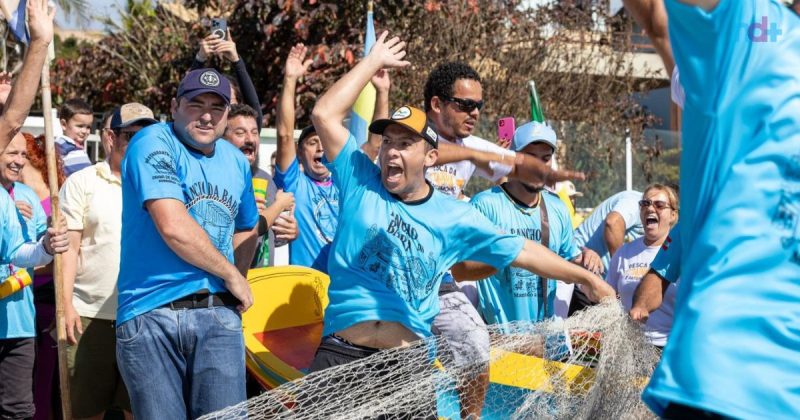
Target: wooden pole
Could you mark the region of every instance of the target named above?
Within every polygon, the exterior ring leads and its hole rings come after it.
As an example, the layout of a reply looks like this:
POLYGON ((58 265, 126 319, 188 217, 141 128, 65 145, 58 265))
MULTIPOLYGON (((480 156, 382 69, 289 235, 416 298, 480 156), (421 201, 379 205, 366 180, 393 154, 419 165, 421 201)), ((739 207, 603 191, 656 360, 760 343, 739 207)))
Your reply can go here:
MULTIPOLYGON (((54 256, 53 279, 55 287, 57 341, 58 349, 58 366, 61 395, 61 402, 63 419, 72 420, 70 391, 66 349, 67 345, 64 310, 62 259, 60 253, 54 256)), ((52 226, 60 226, 61 220, 59 197, 56 153, 54 140, 49 66, 51 58, 47 58, 42 70, 41 80, 42 92, 42 102, 45 126, 45 144, 49 186, 52 211, 52 226)))

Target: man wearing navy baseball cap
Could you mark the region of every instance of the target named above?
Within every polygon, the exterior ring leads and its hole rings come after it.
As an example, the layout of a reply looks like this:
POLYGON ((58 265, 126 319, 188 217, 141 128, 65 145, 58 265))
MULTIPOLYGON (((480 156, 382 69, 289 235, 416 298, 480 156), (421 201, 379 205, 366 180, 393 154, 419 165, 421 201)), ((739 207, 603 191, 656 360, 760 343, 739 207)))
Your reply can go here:
POLYGON ((188 73, 181 82, 171 107, 173 122, 154 124, 140 130, 130 143, 122 166, 123 209, 120 274, 118 280, 119 302, 116 327, 118 364, 130 394, 134 417, 142 419, 169 418, 195 418, 245 400, 244 348, 240 313, 252 306, 253 298, 245 276, 255 249, 258 214, 251 182, 250 165, 242 153, 227 141, 220 141, 227 123, 231 89, 228 81, 214 69, 198 69, 188 73))

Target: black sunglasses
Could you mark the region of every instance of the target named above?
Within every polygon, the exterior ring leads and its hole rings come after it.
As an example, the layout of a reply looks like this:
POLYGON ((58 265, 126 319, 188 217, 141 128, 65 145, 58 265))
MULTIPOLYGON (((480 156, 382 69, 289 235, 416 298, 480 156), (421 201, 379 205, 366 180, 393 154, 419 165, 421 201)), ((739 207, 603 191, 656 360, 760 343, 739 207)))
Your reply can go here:
POLYGON ((443 100, 457 104, 460 111, 468 113, 471 112, 475 109, 481 110, 485 104, 483 100, 477 101, 461 98, 445 96, 440 96, 443 100))
POLYGON ((652 205, 658 210, 662 210, 666 208, 672 208, 668 202, 658 200, 654 201, 649 199, 643 199, 638 202, 639 206, 644 209, 652 205))

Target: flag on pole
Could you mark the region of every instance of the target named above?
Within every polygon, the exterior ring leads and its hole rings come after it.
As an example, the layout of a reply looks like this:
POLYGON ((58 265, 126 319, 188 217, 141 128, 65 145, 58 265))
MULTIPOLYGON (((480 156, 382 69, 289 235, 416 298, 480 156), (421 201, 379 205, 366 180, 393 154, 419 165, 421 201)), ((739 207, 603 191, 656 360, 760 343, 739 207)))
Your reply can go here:
MULTIPOLYGON (((351 110, 349 126, 349 130, 360 146, 367 141, 368 135, 368 126, 372 119, 373 115, 376 98, 376 90, 372 84, 368 83, 361 92, 351 110)), ((373 2, 369 0, 367 15, 364 52, 363 57, 367 55, 374 44, 376 39, 373 21, 373 2)))
POLYGON ((531 120, 536 122, 545 123, 545 119, 540 100, 536 89, 535 82, 531 80, 529 83, 529 90, 531 110, 531 120))
POLYGON ((27 0, 0 0, 0 8, 2 10, 4 17, 8 24, 9 29, 17 40, 25 44, 29 44, 29 36, 26 24, 26 6, 27 0))

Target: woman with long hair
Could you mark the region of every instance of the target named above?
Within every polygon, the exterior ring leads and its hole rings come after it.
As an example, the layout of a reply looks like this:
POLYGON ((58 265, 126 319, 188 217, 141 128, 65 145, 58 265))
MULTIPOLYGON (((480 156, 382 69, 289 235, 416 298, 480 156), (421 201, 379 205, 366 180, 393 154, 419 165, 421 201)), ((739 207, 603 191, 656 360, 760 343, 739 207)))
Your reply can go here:
MULTIPOLYGON (((36 311, 37 351, 37 357, 34 372, 34 404, 36 408, 34 419, 46 419, 59 417, 57 361, 57 344, 50 334, 50 330, 54 326, 55 314, 55 294, 52 271, 54 266, 51 264, 36 270, 33 281, 34 290, 34 303, 36 311)), ((22 182, 36 192, 48 218, 52 215, 44 139, 43 135, 36 137, 27 132, 22 133, 27 142, 27 152, 29 164, 25 165, 22 172, 22 182)), ((63 162, 60 156, 56 153, 58 188, 67 180, 63 170, 63 162)))
MULTIPOLYGON (((661 184, 651 184, 645 190, 639 203, 641 223, 644 229, 644 236, 622 246, 612 257, 606 280, 617 292, 626 311, 630 311, 635 291, 667 237, 672 226, 677 223, 679 204, 676 190, 661 184)), ((661 307, 651 314, 645 325, 645 333, 649 342, 660 349, 666 345, 672 322, 676 288, 676 284, 671 284, 667 290, 661 307)))

